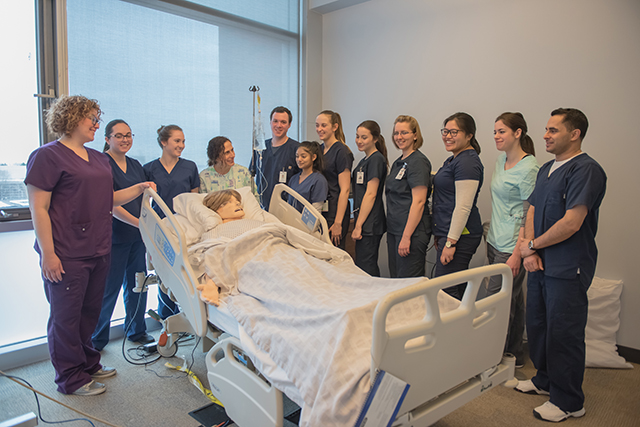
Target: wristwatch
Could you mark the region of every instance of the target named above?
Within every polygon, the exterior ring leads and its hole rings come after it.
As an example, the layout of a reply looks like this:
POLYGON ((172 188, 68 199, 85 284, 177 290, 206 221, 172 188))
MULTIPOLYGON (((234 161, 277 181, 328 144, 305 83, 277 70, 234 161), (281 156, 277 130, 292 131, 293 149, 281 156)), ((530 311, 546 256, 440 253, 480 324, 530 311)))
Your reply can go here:
POLYGON ((531 239, 533 240, 530 240, 528 244, 528 248, 533 251, 535 251, 534 244, 534 240, 536 239, 531 239))
POLYGON ((455 244, 447 240, 445 244, 445 247, 448 248, 455 247, 455 244))

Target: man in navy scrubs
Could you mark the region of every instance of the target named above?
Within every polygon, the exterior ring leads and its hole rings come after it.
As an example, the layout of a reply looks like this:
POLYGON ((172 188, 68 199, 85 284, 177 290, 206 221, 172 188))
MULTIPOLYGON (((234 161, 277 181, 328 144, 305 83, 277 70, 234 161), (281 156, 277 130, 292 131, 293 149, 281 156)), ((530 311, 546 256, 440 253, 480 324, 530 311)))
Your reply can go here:
POLYGON ((595 272, 597 255, 595 236, 597 231, 599 208, 605 194, 606 174, 598 163, 580 149, 587 131, 588 119, 579 109, 561 108, 552 112, 545 132, 546 151, 556 156, 540 168, 534 190, 529 199, 530 207, 527 214, 524 239, 521 252, 528 275, 527 312, 527 330, 531 359, 538 373, 530 380, 520 381, 516 389, 524 393, 549 395, 551 400, 533 410, 535 417, 548 421, 558 422, 571 417, 582 417, 585 413, 582 386, 585 364, 585 329, 588 311, 587 292, 595 272))
POLYGON ((295 158, 299 143, 287 136, 292 120, 292 112, 282 105, 273 109, 270 115, 270 122, 272 133, 272 138, 265 141, 266 149, 261 152, 254 151, 249 171, 256 177, 256 183, 262 209, 268 210, 272 193, 276 184, 289 182, 290 178, 299 172, 295 158))

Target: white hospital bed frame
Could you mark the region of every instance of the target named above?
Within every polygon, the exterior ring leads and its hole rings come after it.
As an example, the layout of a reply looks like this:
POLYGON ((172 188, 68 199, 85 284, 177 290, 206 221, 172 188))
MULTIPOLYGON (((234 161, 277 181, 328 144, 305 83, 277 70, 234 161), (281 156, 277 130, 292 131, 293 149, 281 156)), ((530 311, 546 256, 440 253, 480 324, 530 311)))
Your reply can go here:
MULTIPOLYGON (((517 383, 514 379, 515 357, 503 355, 509 315, 512 280, 511 270, 504 264, 481 267, 421 282, 389 294, 379 302, 374 313, 371 358, 371 379, 381 369, 411 384, 393 427, 417 427, 430 425, 476 397, 499 384, 513 386, 517 383), (386 329, 386 318, 392 306, 421 295, 427 304, 427 316, 419 322, 391 330, 386 329), (460 306, 451 312, 440 314, 437 299, 438 290, 464 282, 468 284, 460 306), (476 302, 476 297, 483 278, 496 275, 502 275, 502 289, 497 293, 476 302)), ((177 332, 191 332, 204 339, 203 351, 209 350, 206 360, 211 391, 225 406, 227 413, 239 427, 265 426, 281 427, 283 423, 282 393, 255 371, 250 363, 242 362, 236 355, 243 348, 238 338, 226 334, 207 323, 207 307, 199 298, 196 288, 197 280, 187 258, 187 245, 181 226, 155 191, 147 189, 144 195, 140 219, 140 231, 157 273, 179 304, 182 312, 163 320, 163 332, 158 344, 159 354, 172 357, 177 350, 177 332), (151 199, 159 205, 168 219, 168 225, 162 222, 151 206, 151 199)), ((271 199, 270 211, 286 223, 308 232, 307 224, 311 224, 311 233, 329 242, 326 222, 309 203, 288 187, 278 183, 271 199), (292 193, 306 208, 306 224, 298 212, 279 195, 284 192, 292 193), (308 215, 314 212, 316 218, 309 220, 308 215)))

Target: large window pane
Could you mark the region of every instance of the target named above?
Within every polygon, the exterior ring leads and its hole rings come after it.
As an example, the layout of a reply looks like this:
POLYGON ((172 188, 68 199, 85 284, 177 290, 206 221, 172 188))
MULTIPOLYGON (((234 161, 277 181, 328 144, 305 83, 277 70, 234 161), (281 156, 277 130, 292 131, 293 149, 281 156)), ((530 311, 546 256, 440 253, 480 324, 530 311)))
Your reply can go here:
POLYGON ((214 8, 229 13, 240 16, 289 31, 298 33, 299 9, 299 0, 236 0, 232 1, 226 0, 191 0, 195 3, 214 8))
POLYGON ((0 209, 8 214, 10 208, 28 207, 26 188, 23 183, 26 170, 25 164, 31 151, 39 146, 39 135, 38 102, 34 95, 37 91, 37 73, 35 33, 35 14, 33 1, 0 2, 0 15, 4 18, 0 30, 0 56, 4 64, 0 86, 3 101, 0 105, 0 115, 5 125, 12 129, 6 137, 0 138, 0 209))

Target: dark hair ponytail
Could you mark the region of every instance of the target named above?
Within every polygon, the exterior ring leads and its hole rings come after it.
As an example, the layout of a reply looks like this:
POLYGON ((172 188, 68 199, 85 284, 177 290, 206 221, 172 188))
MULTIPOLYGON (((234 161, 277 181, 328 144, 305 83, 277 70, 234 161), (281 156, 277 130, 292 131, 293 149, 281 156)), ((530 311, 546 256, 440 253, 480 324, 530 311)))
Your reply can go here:
POLYGON ((161 126, 157 131, 158 136, 157 139, 158 143, 162 149, 164 147, 163 146, 162 142, 166 142, 171 137, 171 133, 174 131, 182 131, 182 130, 179 126, 175 125, 168 125, 166 126, 161 126))
POLYGON ((298 148, 302 148, 306 150, 312 157, 314 154, 316 158, 313 162, 313 170, 321 173, 324 169, 324 165, 323 152, 319 143, 315 141, 304 141, 300 143, 298 148))
POLYGON ((380 127, 378 123, 372 120, 366 120, 357 126, 356 130, 361 127, 365 128, 371 133, 372 137, 376 142, 375 143, 377 150, 384 156, 387 166, 389 165, 388 156, 385 140, 381 132, 380 127))
POLYGON ((476 125, 475 121, 472 116, 466 113, 462 112, 458 112, 450 116, 444 120, 443 124, 444 128, 449 121, 454 120, 461 130, 467 134, 471 134, 472 136, 470 144, 475 151, 480 155, 481 148, 476 138, 476 125))
POLYGON ((535 149, 533 140, 528 134, 528 127, 523 115, 519 112, 505 112, 496 118, 495 122, 501 121, 515 133, 519 128, 521 130, 520 145, 524 152, 535 156, 535 149))
MULTIPOLYGON (((109 138, 114 126, 118 124, 124 124, 128 126, 130 129, 130 127, 124 120, 120 119, 115 119, 111 121, 105 126, 105 138, 109 138)), ((103 149, 103 153, 109 150, 110 146, 106 141, 103 149)))

